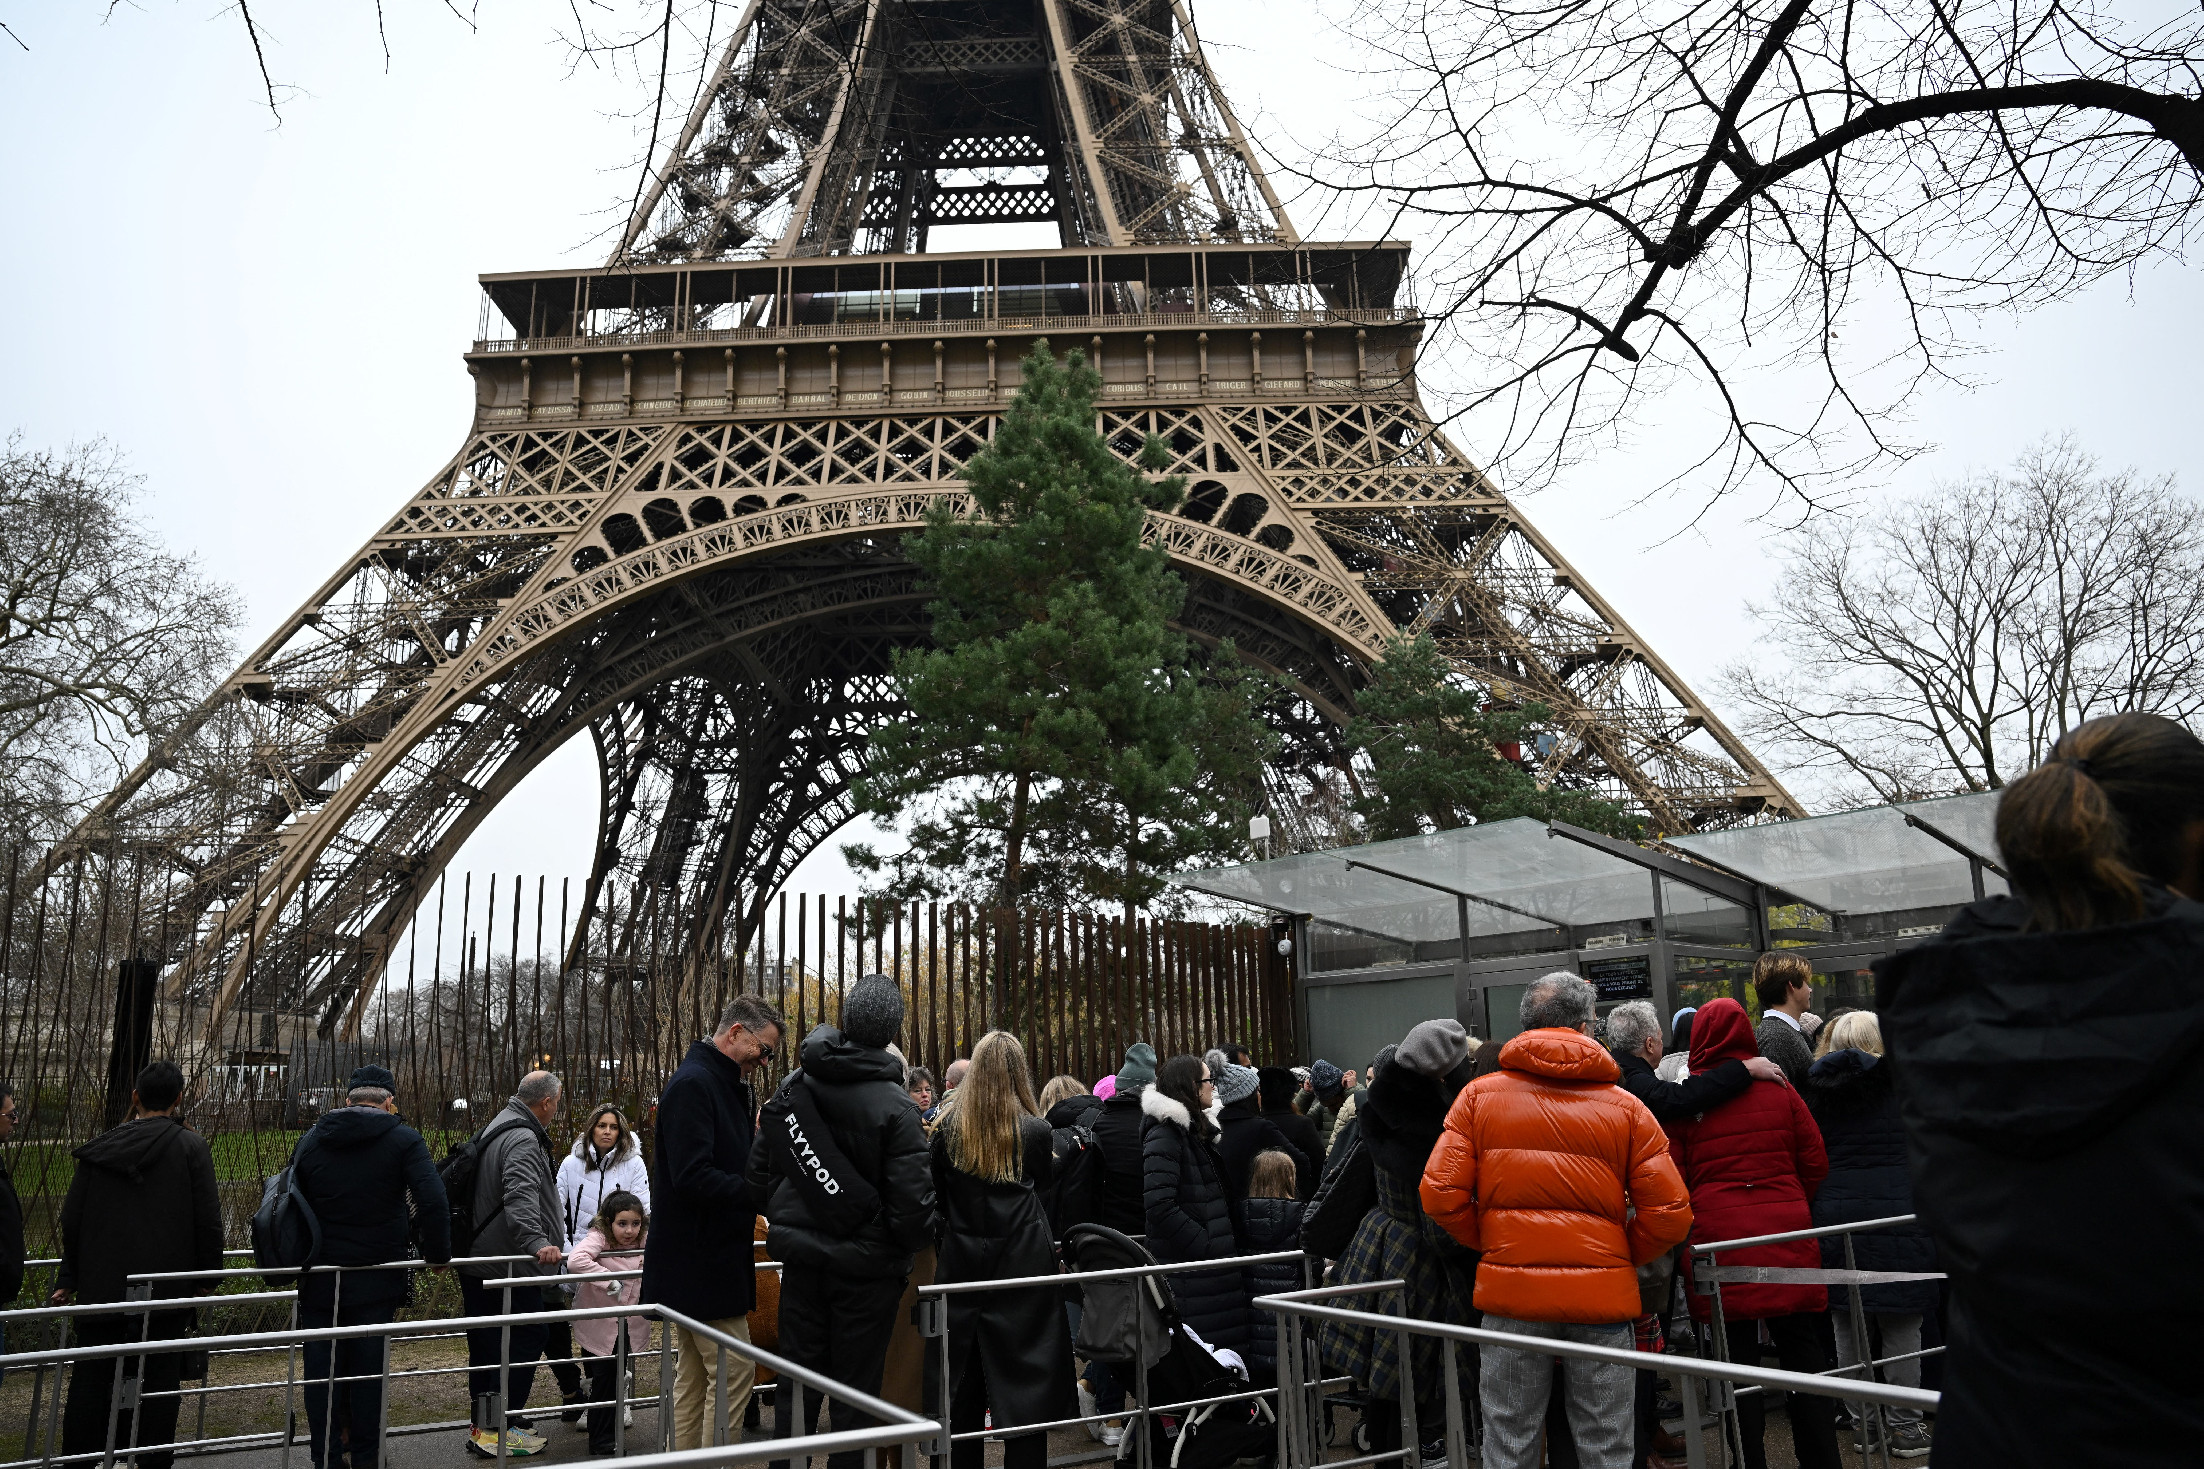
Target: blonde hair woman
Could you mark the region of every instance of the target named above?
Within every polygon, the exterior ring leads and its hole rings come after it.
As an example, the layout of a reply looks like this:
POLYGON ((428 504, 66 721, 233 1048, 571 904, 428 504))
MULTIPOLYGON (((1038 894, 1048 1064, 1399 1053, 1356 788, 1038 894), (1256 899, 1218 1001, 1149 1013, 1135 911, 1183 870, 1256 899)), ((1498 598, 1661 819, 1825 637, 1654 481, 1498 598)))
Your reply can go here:
MULTIPOLYGON (((1008 1032, 994 1031, 980 1038, 963 1081, 948 1097, 933 1139, 932 1162, 943 1227, 935 1279, 939 1283, 1049 1275, 1057 1269, 1052 1233, 1038 1190, 1053 1181, 1052 1130, 1039 1114, 1022 1044, 1008 1032)), ((991 1412, 993 1430, 1005 1440, 1004 1469, 1043 1469, 1047 1459, 1047 1433, 1015 1433, 1015 1428, 1074 1416, 1072 1361, 1059 1290, 1037 1288, 950 1295, 948 1323, 948 1382, 944 1393, 938 1358, 928 1353, 929 1403, 948 1402, 952 1433, 978 1430, 991 1412)), ((980 1469, 984 1442, 974 1439, 952 1445, 951 1469, 980 1469)))

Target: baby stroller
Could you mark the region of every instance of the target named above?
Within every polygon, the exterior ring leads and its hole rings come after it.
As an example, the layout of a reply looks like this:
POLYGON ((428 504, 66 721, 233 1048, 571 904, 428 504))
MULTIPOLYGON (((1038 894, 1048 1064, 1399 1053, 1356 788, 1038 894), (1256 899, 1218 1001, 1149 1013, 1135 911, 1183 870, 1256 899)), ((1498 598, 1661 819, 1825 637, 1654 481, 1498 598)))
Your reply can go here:
MULTIPOLYGON (((1124 1381, 1137 1383, 1141 1366, 1146 1368, 1146 1403, 1181 1403, 1247 1391, 1248 1381, 1221 1362, 1188 1331, 1180 1316, 1167 1274, 1082 1283, 1083 1311, 1075 1347, 1080 1356, 1122 1366, 1124 1381)), ((1275 1412, 1264 1399, 1206 1403, 1175 1416, 1175 1427, 1153 1413, 1143 1418, 1152 1469, 1219 1469, 1245 1459, 1269 1464, 1276 1446, 1275 1412)), ((1160 1263, 1140 1243, 1103 1225, 1075 1225, 1063 1240, 1067 1264, 1076 1272, 1152 1266, 1160 1263)), ((1140 1441, 1130 1429, 1119 1447, 1119 1466, 1138 1463, 1140 1441)))

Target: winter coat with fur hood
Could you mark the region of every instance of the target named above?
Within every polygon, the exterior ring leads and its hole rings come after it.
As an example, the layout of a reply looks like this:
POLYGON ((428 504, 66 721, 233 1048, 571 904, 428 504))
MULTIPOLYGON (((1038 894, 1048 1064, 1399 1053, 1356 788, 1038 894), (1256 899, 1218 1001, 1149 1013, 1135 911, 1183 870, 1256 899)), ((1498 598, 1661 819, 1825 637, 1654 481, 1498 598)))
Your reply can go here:
MULTIPOLYGON (((1143 1185, 1145 1234, 1148 1249, 1163 1263, 1229 1258, 1239 1253, 1216 1123, 1209 1113, 1194 1117, 1186 1106, 1151 1086, 1142 1093, 1141 1107, 1147 1120, 1143 1137, 1143 1185)), ((1247 1352, 1253 1330, 1250 1298, 1242 1270, 1236 1266, 1226 1270, 1181 1272, 1169 1277, 1184 1318, 1211 1347, 1247 1352)))

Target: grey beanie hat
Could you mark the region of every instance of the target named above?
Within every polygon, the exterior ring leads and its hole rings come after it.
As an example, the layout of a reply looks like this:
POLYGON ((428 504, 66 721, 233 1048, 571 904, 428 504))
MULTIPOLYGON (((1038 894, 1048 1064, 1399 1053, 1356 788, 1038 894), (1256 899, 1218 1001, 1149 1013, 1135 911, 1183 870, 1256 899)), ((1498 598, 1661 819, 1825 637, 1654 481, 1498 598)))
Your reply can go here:
POLYGON ((1220 1068, 1212 1067, 1218 1100, 1228 1106, 1255 1094, 1260 1084, 1260 1075, 1256 1069, 1227 1063, 1220 1068))
POLYGON ((842 1005, 841 1028, 848 1040, 862 1046, 882 1048, 897 1039, 906 1013, 900 985, 892 978, 883 974, 870 974, 863 977, 850 989, 842 1005))
POLYGON ((1129 1046, 1117 1075, 1119 1091, 1151 1086, 1155 1080, 1156 1055, 1152 1046, 1145 1042, 1137 1042, 1129 1046))
POLYGON ((1394 1056, 1394 1061, 1410 1070, 1429 1077, 1443 1077, 1466 1059, 1468 1052, 1468 1032, 1454 1019, 1433 1019, 1421 1023, 1412 1029, 1399 1045, 1394 1056))

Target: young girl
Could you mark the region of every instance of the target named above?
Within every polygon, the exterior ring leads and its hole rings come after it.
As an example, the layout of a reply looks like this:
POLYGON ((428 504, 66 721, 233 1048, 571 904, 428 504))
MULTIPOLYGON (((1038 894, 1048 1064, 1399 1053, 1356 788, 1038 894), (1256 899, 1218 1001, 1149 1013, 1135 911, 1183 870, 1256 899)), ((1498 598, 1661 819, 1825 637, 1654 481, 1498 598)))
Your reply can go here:
MULTIPOLYGON (((1250 1168, 1248 1197, 1238 1205, 1244 1249, 1252 1255, 1297 1250, 1303 1206, 1297 1199, 1298 1171, 1293 1159, 1283 1151, 1269 1148, 1256 1156, 1250 1168)), ((1288 1260, 1247 1266, 1246 1271, 1251 1297, 1305 1289, 1301 1264, 1288 1260)), ((1248 1354, 1251 1374, 1256 1382, 1268 1384, 1276 1378, 1276 1338, 1274 1326, 1266 1312, 1253 1336, 1248 1354)))
MULTIPOLYGON (((587 1425, 591 1455, 611 1455, 614 1451, 614 1422, 620 1334, 625 1331, 630 1354, 649 1348, 649 1323, 644 1317, 597 1317, 574 1322, 573 1335, 582 1352, 590 1383, 587 1425)), ((632 1192, 618 1191, 606 1196, 592 1224, 567 1257, 569 1275, 579 1276, 639 1270, 641 1252, 648 1234, 645 1204, 632 1192)), ((576 1285, 576 1307, 602 1308, 638 1300, 640 1280, 630 1279, 576 1285)))

